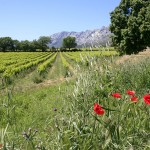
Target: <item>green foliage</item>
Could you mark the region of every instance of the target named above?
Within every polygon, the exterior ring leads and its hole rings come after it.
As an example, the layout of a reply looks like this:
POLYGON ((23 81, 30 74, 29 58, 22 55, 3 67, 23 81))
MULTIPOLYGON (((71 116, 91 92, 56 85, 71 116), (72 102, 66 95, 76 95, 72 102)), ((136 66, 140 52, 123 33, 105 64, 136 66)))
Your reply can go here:
POLYGON ((66 50, 66 48, 62 47, 60 47, 60 52, 65 52, 66 50))
POLYGON ((33 67, 45 61, 49 58, 50 58, 52 54, 50 53, 41 53, 39 52, 35 53, 27 52, 29 53, 25 52, 27 53, 8 53, 4 55, 5 54, 1 54, 1 57, 2 59, 0 63, 1 63, 0 68, 0 72, 3 73, 0 77, 8 79, 15 75, 17 75, 24 71, 33 67), (9 58, 11 57, 12 59, 9 58))
POLYGON ((36 74, 32 77, 32 81, 35 83, 37 83, 37 84, 42 82, 43 81, 43 77, 38 74, 36 74))
POLYGON ((13 40, 9 37, 1 37, 0 40, 0 50, 4 52, 7 50, 12 49, 13 45, 13 40))
POLYGON ((60 56, 63 64, 65 68, 68 68, 69 66, 69 64, 63 56, 61 52, 60 55, 60 56))
POLYGON ((50 50, 51 51, 57 51, 57 47, 56 49, 53 45, 50 50))
POLYGON ((26 40, 25 41, 21 41, 20 44, 20 50, 23 51, 29 51, 30 49, 30 41, 26 40))
MULTIPOLYGON (((3 149, 17 149, 28 150, 39 149, 43 150, 51 148, 52 140, 55 136, 48 136, 51 135, 49 134, 54 135, 55 131, 51 131, 54 129, 55 122, 54 122, 56 114, 59 114, 62 107, 62 103, 61 98, 64 95, 66 87, 68 86, 66 83, 59 85, 55 85, 52 87, 43 87, 39 89, 35 89, 31 88, 31 89, 25 92, 16 94, 12 94, 9 90, 6 96, 1 96, 0 99, 0 139, 2 146, 3 144, 3 149), (59 88, 63 88, 62 89, 60 93, 59 88), (54 110, 57 109, 57 112, 54 110)), ((69 87, 71 87, 70 83, 69 87)))
POLYGON ((75 48, 77 46, 76 39, 77 38, 69 36, 63 39, 63 43, 62 43, 64 48, 69 48, 70 51, 70 48, 75 48))
POLYGON ((37 67, 37 72, 38 70, 39 74, 43 74, 46 70, 49 65, 50 67, 55 60, 57 55, 57 53, 53 53, 55 54, 52 54, 50 58, 43 63, 41 64, 37 67))
POLYGON ((15 51, 19 50, 20 48, 20 42, 17 40, 13 40, 13 46, 12 50, 15 51))
POLYGON ((51 41, 51 38, 46 36, 40 36, 38 40, 28 41, 29 40, 20 41, 11 39, 11 37, 1 37, 0 40, 0 51, 4 51, 2 52, 9 51, 17 51, 34 52, 38 50, 36 49, 41 49, 43 52, 46 51, 47 47, 48 49, 48 45, 51 41))
POLYGON ((137 53, 142 50, 148 46, 150 46, 150 1, 148 0, 129 0, 122 0, 119 6, 115 8, 115 10, 110 14, 111 16, 111 22, 110 29, 113 34, 114 34, 113 39, 113 44, 118 48, 121 53, 126 53, 128 54, 137 53))
POLYGON ((116 65, 114 59, 104 57, 100 59, 102 60, 90 59, 91 62, 88 69, 83 70, 79 68, 78 72, 80 72, 76 80, 76 84, 73 93, 67 93, 65 100, 67 105, 65 113, 62 117, 63 118, 57 117, 58 138, 57 138, 60 149, 81 149, 85 150, 90 149, 102 149, 106 150, 111 149, 138 149, 140 150, 145 149, 149 149, 149 132, 150 128, 149 123, 149 116, 150 110, 148 105, 143 102, 143 95, 147 93, 150 89, 149 82, 150 75, 149 74, 150 69, 149 68, 150 62, 147 57, 147 59, 141 59, 137 64, 133 61, 123 65, 116 65), (105 110, 105 115, 99 116, 94 113, 93 108, 94 103, 99 103, 105 110), (136 91, 136 95, 139 99, 136 104, 131 101, 130 96, 126 94, 126 89, 131 89, 136 91), (115 92, 120 92, 123 97, 120 99, 115 99, 110 95, 115 92))
MULTIPOLYGON (((133 55, 129 60, 121 64, 119 64, 115 61, 121 57, 115 56, 107 57, 111 54, 118 54, 107 51, 103 53, 95 51, 97 52, 84 52, 80 53, 75 52, 59 53, 56 58, 55 65, 50 72, 56 76, 54 83, 56 85, 46 84, 45 80, 52 81, 50 77, 46 77, 43 83, 35 86, 31 82, 27 87, 24 83, 24 79, 20 79, 22 90, 20 87, 6 88, 6 90, 1 90, 0 103, 0 139, 3 149, 21 149, 25 150, 40 149, 60 149, 65 150, 72 149, 76 150, 81 149, 85 150, 90 149, 103 150, 116 149, 120 150, 125 149, 132 149, 145 150, 149 149, 149 130, 150 132, 149 115, 150 111, 149 106, 143 102, 143 95, 150 92, 150 58, 141 56, 137 58, 133 55), (82 67, 79 62, 75 69, 78 70, 70 81, 67 77, 65 83, 60 84, 61 80, 57 80, 56 78, 58 77, 62 78, 63 74, 57 75, 73 63, 76 64, 76 61, 67 61, 66 60, 78 58, 83 61, 86 60, 88 64, 86 67, 82 67), (104 116, 99 116, 94 113, 93 108, 94 103, 99 103, 105 111, 104 116), (130 100, 130 96, 125 93, 127 89, 135 90, 138 102, 134 103, 130 100), (111 96, 112 92, 118 92, 122 95, 122 99, 116 99, 111 96), (43 86, 48 85, 47 88, 43 86)), ((51 56, 52 53, 47 52, 29 53, 18 53, 0 53, 1 63, 6 66, 8 65, 12 66, 12 71, 17 71, 17 68, 22 66, 26 68, 31 62, 42 63, 38 66, 43 65, 45 69, 57 53, 55 53, 51 56), (22 64, 18 58, 24 58, 22 64)), ((35 74, 29 73, 28 77, 33 77, 30 81, 40 82, 41 76, 38 76, 36 69, 35 74)))
POLYGON ((46 51, 47 47, 48 49, 48 45, 51 41, 51 38, 48 36, 40 36, 38 40, 37 40, 39 47, 43 52, 46 51))
POLYGON ((69 76, 70 72, 69 71, 69 66, 70 66, 68 62, 64 56, 63 57, 62 53, 60 53, 61 60, 63 65, 66 69, 66 72, 65 77, 69 76))
POLYGON ((36 50, 40 47, 38 47, 38 43, 37 40, 32 40, 34 41, 30 42, 30 51, 33 52, 38 51, 36 50))

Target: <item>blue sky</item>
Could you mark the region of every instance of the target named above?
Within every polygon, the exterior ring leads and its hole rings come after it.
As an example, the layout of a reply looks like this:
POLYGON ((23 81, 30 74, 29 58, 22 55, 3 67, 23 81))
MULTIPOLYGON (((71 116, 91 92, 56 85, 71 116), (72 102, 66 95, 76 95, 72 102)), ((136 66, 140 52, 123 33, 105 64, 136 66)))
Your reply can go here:
POLYGON ((84 31, 88 29, 91 30, 100 28, 103 26, 109 26, 110 22, 110 17, 109 13, 114 10, 116 6, 118 6, 121 0, 0 0, 0 37, 10 36, 14 39, 23 40, 30 40, 37 39, 41 36, 50 36, 51 34, 63 31, 84 31))

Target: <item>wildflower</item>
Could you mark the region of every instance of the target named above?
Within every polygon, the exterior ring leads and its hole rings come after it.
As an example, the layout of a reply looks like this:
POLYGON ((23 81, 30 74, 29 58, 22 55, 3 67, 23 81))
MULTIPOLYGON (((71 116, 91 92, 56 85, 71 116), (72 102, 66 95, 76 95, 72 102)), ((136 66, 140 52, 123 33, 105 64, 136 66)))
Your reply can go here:
POLYGON ((149 105, 150 105, 150 95, 148 94, 147 94, 143 96, 144 102, 149 105))
POLYGON ((131 96, 131 101, 136 102, 138 101, 138 98, 134 96, 132 98, 131 96))
POLYGON ((128 90, 125 92, 129 95, 133 96, 135 93, 135 91, 128 90))
POLYGON ((104 110, 99 104, 95 103, 94 106, 94 112, 99 115, 102 115, 106 112, 104 110))
POLYGON ((113 93, 112 96, 116 98, 121 98, 121 95, 118 93, 113 93))

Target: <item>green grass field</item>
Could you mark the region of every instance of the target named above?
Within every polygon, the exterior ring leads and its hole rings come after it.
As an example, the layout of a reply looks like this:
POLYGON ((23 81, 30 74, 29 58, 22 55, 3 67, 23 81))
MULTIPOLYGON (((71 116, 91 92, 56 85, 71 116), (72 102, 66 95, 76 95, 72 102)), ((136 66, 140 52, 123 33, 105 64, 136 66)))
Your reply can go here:
POLYGON ((150 93, 150 60, 148 55, 135 56, 135 55, 119 57, 115 51, 103 52, 87 52, 47 53, 33 53, 27 54, 19 53, 16 55, 12 53, 0 53, 1 58, 0 67, 0 76, 1 80, 0 85, 0 143, 4 149, 34 150, 38 149, 45 150, 70 150, 68 149, 77 150, 96 150, 103 149, 109 150, 113 149, 124 150, 134 149, 139 150, 150 150, 150 115, 149 100, 145 103, 143 96, 150 93), (99 116, 93 105, 98 103, 105 112, 99 116), (131 100, 132 96, 126 93, 127 90, 135 91, 136 102, 131 100), (118 92, 122 98, 116 98, 111 95, 118 92))

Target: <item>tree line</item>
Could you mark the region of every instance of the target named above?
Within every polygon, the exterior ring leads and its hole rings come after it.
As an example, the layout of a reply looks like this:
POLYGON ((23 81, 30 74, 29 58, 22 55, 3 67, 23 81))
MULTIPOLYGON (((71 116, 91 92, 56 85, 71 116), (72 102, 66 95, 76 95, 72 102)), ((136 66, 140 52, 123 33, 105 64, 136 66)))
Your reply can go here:
POLYGON ((38 49, 44 52, 48 48, 48 44, 51 40, 51 38, 47 36, 42 36, 37 40, 30 41, 26 40, 22 41, 14 40, 10 37, 1 37, 0 40, 0 51, 4 52, 9 51, 23 51, 27 52, 27 51, 31 52, 30 51, 34 52, 38 50, 38 49))
MULTIPOLYGON (((14 40, 10 37, 0 37, 0 50, 1 52, 12 51, 16 51, 33 52, 40 51, 44 52, 48 50, 49 48, 48 44, 52 43, 51 42, 51 37, 47 36, 40 36, 38 40, 29 41, 27 40, 22 41, 14 40)), ((68 49, 69 51, 71 48, 75 48, 77 46, 76 39, 77 38, 69 36, 65 38, 64 37, 62 44, 62 48, 61 46, 60 50, 64 51, 68 49)), ((54 46, 49 50, 53 51, 56 51, 57 50, 54 46)))
MULTIPOLYGON (((130 54, 137 53, 141 51, 147 47, 150 47, 150 0, 121 0, 120 4, 110 13, 111 24, 110 25, 110 30, 113 34, 112 38, 113 46, 122 54, 130 54)), ((50 37, 41 36, 38 40, 32 40, 34 41, 30 42, 27 40, 19 42, 18 40, 13 40, 9 37, 1 37, 0 40, 0 51, 4 51, 2 52, 9 51, 38 51, 36 50, 46 51, 48 47, 48 45, 51 41, 50 37)), ((76 39, 75 37, 70 37, 70 36, 63 39, 62 48, 61 46, 60 50, 65 51, 68 47, 68 50, 77 46, 76 39)), ((52 50, 55 50, 55 47, 52 47, 52 50)))

